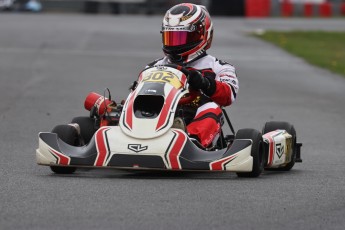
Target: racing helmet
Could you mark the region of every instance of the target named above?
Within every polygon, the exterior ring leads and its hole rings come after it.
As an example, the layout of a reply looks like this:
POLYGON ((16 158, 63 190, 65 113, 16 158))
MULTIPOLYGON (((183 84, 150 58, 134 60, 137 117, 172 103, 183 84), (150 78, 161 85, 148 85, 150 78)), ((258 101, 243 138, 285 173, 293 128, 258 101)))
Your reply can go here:
POLYGON ((163 51, 170 61, 177 64, 186 64, 195 60, 200 56, 204 54, 207 49, 211 46, 213 34, 213 23, 205 6, 188 3, 183 3, 174 6, 167 11, 163 19, 161 34, 162 34, 163 51))

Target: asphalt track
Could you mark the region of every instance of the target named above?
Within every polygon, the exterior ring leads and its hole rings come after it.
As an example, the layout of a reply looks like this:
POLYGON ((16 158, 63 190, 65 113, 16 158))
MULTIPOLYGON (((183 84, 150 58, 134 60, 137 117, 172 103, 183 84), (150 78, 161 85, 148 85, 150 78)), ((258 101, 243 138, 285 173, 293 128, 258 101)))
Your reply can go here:
POLYGON ((281 173, 265 172, 261 177, 254 179, 239 178, 234 174, 199 174, 195 173, 181 174, 142 173, 136 174, 111 170, 80 171, 70 176, 58 176, 51 173, 49 168, 35 165, 35 150, 37 146, 37 135, 39 131, 49 131, 57 124, 70 122, 71 117, 88 114, 83 108, 83 100, 89 91, 103 92, 104 87, 109 87, 118 100, 126 97, 128 86, 147 63, 161 55, 159 30, 162 17, 118 16, 42 15, 22 15, 2 14, 0 18, 0 223, 0 229, 305 229, 345 229, 345 143, 345 78, 315 67, 268 44, 245 35, 250 31, 269 28, 286 30, 299 29, 345 30, 345 20, 328 20, 254 20, 215 18, 215 38, 210 53, 234 64, 237 68, 240 84, 240 91, 236 103, 228 110, 236 129, 249 127, 261 130, 265 122, 271 120, 284 120, 294 124, 300 141, 304 144, 302 154, 304 162, 295 166, 292 171, 281 173))

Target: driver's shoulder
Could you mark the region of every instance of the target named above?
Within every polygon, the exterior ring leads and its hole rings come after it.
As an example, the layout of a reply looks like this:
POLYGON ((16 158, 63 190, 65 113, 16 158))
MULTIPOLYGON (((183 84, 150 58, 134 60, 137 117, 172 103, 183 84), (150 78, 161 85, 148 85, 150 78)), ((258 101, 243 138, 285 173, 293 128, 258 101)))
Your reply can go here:
POLYGON ((217 75, 221 73, 228 72, 232 75, 236 76, 235 71, 236 73, 235 67, 231 64, 230 63, 217 58, 209 54, 199 59, 193 63, 195 69, 204 70, 206 69, 211 70, 217 75))
POLYGON ((201 70, 206 69, 214 69, 214 65, 215 61, 216 58, 210 55, 206 55, 188 64, 189 67, 191 67, 195 69, 201 70))
POLYGON ((168 64, 167 58, 166 57, 162 57, 162 58, 157 59, 152 62, 148 64, 147 63, 147 67, 152 67, 156 65, 161 65, 168 64))

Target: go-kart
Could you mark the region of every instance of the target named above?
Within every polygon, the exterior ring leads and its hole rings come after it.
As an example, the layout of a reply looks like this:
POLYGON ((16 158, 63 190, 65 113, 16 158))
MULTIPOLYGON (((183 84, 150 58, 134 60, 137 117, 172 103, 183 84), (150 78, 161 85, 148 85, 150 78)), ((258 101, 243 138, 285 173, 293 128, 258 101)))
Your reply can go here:
POLYGON ((236 172, 239 177, 258 177, 264 169, 273 170, 290 170, 296 162, 301 162, 300 151, 302 144, 297 142, 295 128, 287 122, 267 122, 264 127, 262 133, 254 129, 241 129, 235 132, 226 111, 222 110, 232 134, 226 136, 222 130, 216 143, 205 148, 196 140, 188 136, 185 130, 185 122, 181 105, 190 103, 198 97, 201 92, 189 90, 188 83, 189 70, 173 64, 147 68, 140 73, 139 78, 132 86, 131 91, 127 99, 121 103, 116 103, 111 100, 110 90, 108 98, 94 93, 89 94, 85 102, 85 108, 90 110, 90 116, 74 118, 70 124, 56 126, 51 132, 39 132, 39 146, 35 153, 38 165, 50 166, 52 172, 66 174, 72 173, 79 167, 104 168, 114 168, 122 170, 151 170, 174 171, 213 171, 236 172))

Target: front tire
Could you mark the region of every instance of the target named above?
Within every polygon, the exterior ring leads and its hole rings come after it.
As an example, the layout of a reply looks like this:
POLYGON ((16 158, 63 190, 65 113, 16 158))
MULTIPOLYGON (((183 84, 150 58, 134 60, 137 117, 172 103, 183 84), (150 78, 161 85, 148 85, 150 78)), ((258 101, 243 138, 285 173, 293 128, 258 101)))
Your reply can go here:
MULTIPOLYGON (((67 125, 57 125, 52 131, 52 133, 56 133, 61 140, 70 145, 77 146, 79 145, 79 140, 77 131, 73 126, 67 125)), ((76 167, 56 166, 50 166, 51 169, 54 173, 59 174, 71 174, 75 172, 76 171, 76 167)))
POLYGON ((262 136, 260 132, 254 129, 240 129, 236 134, 235 139, 248 139, 252 140, 252 144, 251 155, 253 158, 253 167, 251 172, 242 172, 237 173, 238 177, 259 177, 262 172, 264 168, 264 163, 265 163, 263 155, 264 154, 263 147, 263 141, 262 136))
POLYGON ((292 136, 292 152, 291 161, 284 166, 283 167, 275 168, 266 168, 266 170, 273 171, 288 171, 292 169, 295 163, 296 159, 296 142, 297 138, 296 133, 294 126, 287 122, 272 121, 270 122, 266 122, 263 128, 263 129, 262 133, 265 134, 278 129, 285 130, 292 136))
POLYGON ((86 145, 87 144, 88 144, 96 131, 95 124, 95 119, 89 117, 83 116, 79 116, 81 117, 77 117, 73 118, 71 123, 76 123, 79 125, 80 129, 80 133, 86 145))
POLYGON ((76 167, 72 167, 56 166, 50 166, 51 169, 54 173, 59 174, 72 174, 76 171, 76 167))

